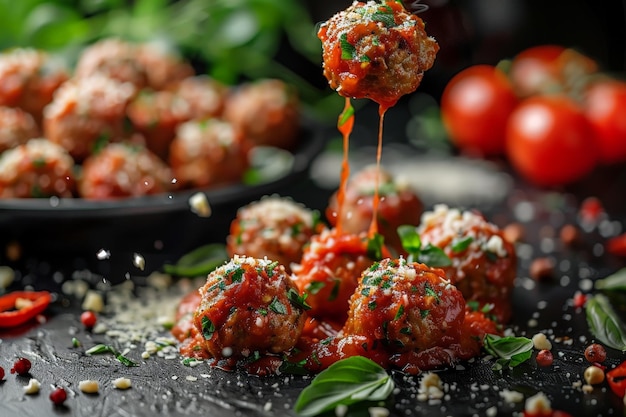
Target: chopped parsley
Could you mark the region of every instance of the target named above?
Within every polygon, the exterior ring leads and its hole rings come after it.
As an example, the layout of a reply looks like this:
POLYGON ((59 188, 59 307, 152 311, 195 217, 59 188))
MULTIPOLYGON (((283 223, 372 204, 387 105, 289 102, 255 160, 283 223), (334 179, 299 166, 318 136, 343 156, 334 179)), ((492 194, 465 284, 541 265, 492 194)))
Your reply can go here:
POLYGON ((347 33, 343 33, 340 37, 340 45, 342 53, 341 54, 341 59, 346 60, 350 60, 354 58, 356 54, 356 50, 355 46, 350 43, 347 38, 347 33))
POLYGON ((271 302, 269 306, 269 309, 274 312, 278 314, 287 314, 287 310, 286 306, 279 301, 277 297, 274 297, 271 302))
POLYGON ((204 316, 203 316, 201 320, 202 333, 205 340, 210 340, 213 335, 216 329, 213 323, 208 317, 204 316))
POLYGON ((322 289, 327 285, 323 282, 317 281, 312 281, 312 282, 308 284, 306 288, 307 292, 314 295, 318 293, 321 289, 322 289))
POLYGON ((287 293, 287 297, 290 303, 295 307, 305 311, 310 309, 312 307, 306 303, 306 299, 308 295, 307 293, 300 295, 294 288, 290 288, 287 293))
POLYGON ((396 313, 394 317, 394 320, 397 320, 403 315, 404 311, 404 305, 401 304, 396 313))

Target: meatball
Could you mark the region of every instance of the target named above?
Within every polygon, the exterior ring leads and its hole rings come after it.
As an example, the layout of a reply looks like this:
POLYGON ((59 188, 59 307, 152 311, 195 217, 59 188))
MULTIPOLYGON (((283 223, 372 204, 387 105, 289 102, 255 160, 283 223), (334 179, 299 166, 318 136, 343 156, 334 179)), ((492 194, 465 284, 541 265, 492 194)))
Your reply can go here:
POLYGON ((169 162, 179 186, 183 188, 204 187, 215 187, 240 182, 249 165, 248 156, 248 148, 240 132, 229 123, 216 119, 194 120, 183 123, 177 128, 177 134, 170 147, 169 162))
POLYGON ((423 204, 415 192, 408 185, 381 168, 379 175, 377 166, 368 166, 352 177, 347 185, 340 220, 338 211, 339 209, 337 192, 332 195, 326 213, 327 218, 332 226, 340 225, 340 229, 348 233, 360 233, 368 230, 372 221, 374 198, 374 193, 376 186, 376 177, 378 176, 379 203, 377 211, 377 228, 379 233, 383 235, 387 246, 394 249, 398 254, 405 254, 397 229, 400 225, 419 225, 420 220, 423 209, 423 204))
POLYGON ((254 82, 245 84, 235 90, 231 97, 227 100, 224 111, 224 118, 232 123, 243 131, 246 138, 255 145, 270 146, 287 149, 295 147, 297 134, 300 127, 299 100, 294 90, 281 80, 273 79, 264 79, 254 82))
POLYGON ((348 310, 348 302, 358 284, 358 280, 363 270, 371 266, 374 261, 368 251, 368 245, 369 241, 365 233, 358 235, 354 234, 338 233, 337 229, 326 229, 321 234, 313 236, 310 243, 305 249, 300 263, 292 265, 292 269, 295 275, 294 279, 300 291, 308 293, 307 302, 312 308, 307 312, 310 316, 339 322, 345 320, 348 310))
POLYGON ((25 143, 30 139, 40 137, 38 126, 31 114, 17 107, 8 107, 0 106, 0 153, 4 151, 25 143))
POLYGON ((148 88, 158 91, 166 89, 188 77, 193 76, 195 72, 192 66, 182 58, 176 51, 163 45, 154 43, 144 43, 137 46, 136 57, 137 61, 144 69, 148 88))
POLYGON ((83 164, 81 177, 79 181, 79 192, 82 197, 88 199, 105 199, 149 195, 167 192, 172 189, 172 177, 169 167, 159 158, 147 149, 139 145, 124 143, 109 143, 103 149, 87 158, 83 164))
POLYGON ((187 102, 189 107, 189 119, 203 119, 221 116, 223 112, 228 93, 228 88, 218 81, 205 75, 200 75, 192 77, 188 77, 182 80, 173 90, 179 96, 187 102))
POLYGON ((262 354, 275 354, 288 351, 294 347, 301 333, 306 316, 301 298, 295 286, 282 265, 274 261, 242 256, 235 256, 226 264, 218 268, 209 274, 205 285, 199 289, 202 299, 193 319, 194 324, 202 336, 203 348, 215 358, 236 357, 247 357, 254 352, 262 354))
POLYGON ((53 56, 43 51, 26 48, 16 48, 4 53, 0 54, 0 106, 18 107, 31 114, 37 123, 41 123, 44 107, 51 102, 56 89, 69 78, 69 73, 65 66, 53 56))
POLYGON ((137 59, 138 53, 138 49, 136 45, 116 38, 107 38, 94 43, 83 50, 77 61, 74 75, 78 78, 90 77, 97 74, 122 82, 126 82, 134 85, 138 91, 147 86, 148 82, 145 68, 137 59))
POLYGON ((347 9, 336 14, 321 26, 318 32, 323 48, 323 71, 331 87, 341 95, 350 98, 368 98, 386 107, 394 105, 401 96, 415 91, 421 82, 425 71, 432 67, 439 47, 435 40, 426 34, 424 22, 418 16, 408 13, 400 2, 393 0, 383 0, 382 4, 374 1, 363 2, 355 1, 347 9))
POLYGON ((23 198, 56 196, 61 197, 72 197, 75 190, 74 161, 65 149, 45 139, 36 138, 14 148, 8 150, 0 155, 0 198, 23 198))
POLYGON ((266 257, 277 261, 290 271, 290 264, 299 262, 302 257, 303 249, 308 243, 313 235, 321 232, 325 226, 319 220, 319 212, 311 210, 289 198, 276 196, 265 196, 260 200, 249 204, 239 209, 236 217, 231 223, 229 236, 227 236, 227 250, 230 256, 237 254, 261 258, 266 257))
POLYGON ((135 94, 135 89, 131 84, 118 82, 100 75, 95 75, 89 78, 73 79, 63 84, 57 91, 51 104, 45 108, 44 123, 44 136, 67 149, 77 162, 81 162, 93 152, 94 148, 101 146, 103 142, 120 140, 126 136, 125 123, 125 117, 127 105, 135 94))
POLYGON ((190 107, 186 100, 172 92, 166 90, 162 91, 142 90, 130 103, 127 109, 127 114, 136 132, 140 133, 145 143, 146 147, 167 162, 170 146, 176 134, 176 130, 180 124, 190 119, 190 107))
POLYGON ((451 346, 459 341, 465 314, 465 302, 460 291, 452 285, 442 270, 402 259, 385 259, 374 264, 363 272, 356 290, 350 300, 350 308, 348 318, 343 329, 345 335, 365 336, 371 348, 385 346, 396 352, 417 351, 437 347, 451 346))
POLYGON ((431 244, 442 249, 452 261, 451 266, 443 268, 451 282, 460 289, 467 301, 479 302, 480 307, 493 308, 492 312, 502 324, 507 322, 511 314, 511 306, 510 299, 517 270, 517 258, 513 244, 507 241, 502 231, 495 225, 486 221, 481 214, 471 211, 462 211, 442 204, 434 206, 433 211, 424 212, 418 232, 424 245, 431 244))

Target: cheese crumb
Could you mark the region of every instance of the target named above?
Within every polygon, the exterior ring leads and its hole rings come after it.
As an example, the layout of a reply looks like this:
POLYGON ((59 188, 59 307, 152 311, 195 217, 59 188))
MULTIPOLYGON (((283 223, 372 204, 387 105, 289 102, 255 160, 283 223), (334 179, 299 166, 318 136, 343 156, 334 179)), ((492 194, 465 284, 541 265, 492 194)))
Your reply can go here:
POLYGON ((82 392, 89 394, 93 394, 98 393, 99 389, 99 386, 98 381, 92 380, 84 380, 79 382, 78 387, 82 392))
POLYGON ((141 254, 135 253, 133 255, 133 265, 142 271, 145 269, 145 259, 141 254))
POLYGON ((197 192, 190 197, 188 201, 190 205, 191 211, 198 215, 200 217, 210 217, 212 213, 211 207, 205 194, 201 192, 197 192))
POLYGON ((40 386, 41 386, 40 382, 36 379, 35 378, 31 378, 26 386, 23 387, 24 391, 24 393, 30 395, 37 394, 40 390, 40 386))
POLYGON ((533 415, 551 415, 552 411, 551 402, 543 392, 540 392, 535 395, 528 398, 525 403, 525 413, 533 415))
POLYGON ((532 337, 532 341, 535 348, 535 349, 540 350, 550 350, 552 349, 552 345, 550 341, 549 341, 544 333, 537 333, 532 337))
POLYGON ((368 408, 369 416, 372 417, 387 417, 391 414, 390 413, 388 409, 383 407, 370 407, 368 408))
POLYGON ((516 403, 520 403, 522 402, 524 398, 523 394, 517 391, 510 390, 506 389, 501 390, 499 394, 503 399, 506 403, 512 404, 516 403))
POLYGON ((89 290, 86 294, 82 304, 82 310, 90 310, 97 313, 101 313, 104 309, 104 301, 101 294, 93 290, 89 290))
POLYGON ((129 389, 131 386, 131 380, 128 378, 121 377, 111 381, 113 382, 113 386, 117 389, 124 390, 129 389))

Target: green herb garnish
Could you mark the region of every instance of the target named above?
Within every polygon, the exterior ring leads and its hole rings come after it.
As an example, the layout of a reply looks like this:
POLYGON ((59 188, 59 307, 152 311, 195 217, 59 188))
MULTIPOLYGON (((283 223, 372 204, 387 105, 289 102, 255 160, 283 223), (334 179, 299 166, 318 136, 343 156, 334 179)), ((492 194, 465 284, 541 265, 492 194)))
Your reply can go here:
POLYGON ((403 225, 398 227, 397 231, 402 243, 402 245, 408 254, 407 261, 410 262, 420 262, 432 267, 443 267, 451 265, 451 261, 442 249, 428 243, 425 247, 422 247, 422 242, 415 226, 409 225, 403 225))
POLYGON ((622 268, 616 272, 602 279, 596 281, 594 285, 596 289, 601 290, 609 291, 616 290, 626 290, 626 268, 622 268))
POLYGON ((586 317, 591 333, 604 344, 617 350, 626 351, 626 326, 617 314, 607 297, 601 294, 597 294, 588 299, 585 305, 586 317))
POLYGON ((368 239, 367 246, 367 254, 370 259, 374 260, 378 260, 382 259, 382 250, 384 243, 384 237, 380 234, 376 233, 372 238, 368 239))
POLYGON ((109 345, 102 344, 98 344, 87 350, 85 353, 89 355, 109 353, 113 354, 119 362, 123 364, 128 367, 138 366, 139 365, 123 355, 113 347, 109 345))
POLYGON ((165 273, 176 276, 189 277, 205 276, 219 266, 225 263, 229 258, 224 244, 209 244, 200 247, 184 255, 174 264, 166 264, 162 267, 165 273))
POLYGON ((308 293, 301 295, 294 288, 290 288, 287 293, 287 297, 291 304, 295 307, 305 311, 310 309, 311 307, 307 302, 306 304, 306 300, 308 293))
POLYGON ((515 367, 529 359, 532 354, 533 344, 532 340, 524 337, 515 337, 513 336, 501 337, 497 335, 488 334, 483 338, 484 349, 490 354, 498 358, 492 369, 496 370, 500 370, 507 366, 511 368, 515 367))
POLYGON ((347 38, 347 33, 342 33, 340 37, 341 59, 346 60, 350 60, 354 58, 356 54, 356 50, 355 46, 350 43, 347 38))
POLYGON ((466 250, 469 246, 474 240, 472 236, 467 236, 459 239, 455 239, 452 243, 452 244, 451 248, 454 253, 460 253, 466 250))
POLYGON ((348 406, 366 401, 385 401, 393 391, 395 385, 392 379, 382 367, 369 359, 359 356, 355 356, 338 361, 316 376, 308 387, 301 392, 295 403, 294 410, 297 414, 303 417, 312 417, 333 409, 339 405, 344 405, 348 406))
POLYGON ((207 317, 203 316, 201 320, 202 333, 205 340, 210 340, 216 330, 214 323, 207 317))
POLYGON ((278 298, 274 297, 271 302, 269 306, 269 309, 278 314, 287 314, 287 310, 286 306, 279 301, 278 298))

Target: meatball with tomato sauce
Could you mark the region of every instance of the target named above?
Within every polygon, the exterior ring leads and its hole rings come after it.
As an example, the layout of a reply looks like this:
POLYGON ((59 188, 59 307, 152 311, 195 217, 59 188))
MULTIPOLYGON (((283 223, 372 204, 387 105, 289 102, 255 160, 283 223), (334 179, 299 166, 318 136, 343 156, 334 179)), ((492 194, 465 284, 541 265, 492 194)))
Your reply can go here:
POLYGON ((424 212, 418 231, 423 245, 431 244, 443 250, 450 259, 452 264, 444 269, 448 278, 460 290, 467 301, 478 302, 481 308, 492 309, 491 313, 495 315, 501 323, 507 322, 511 315, 511 295, 517 271, 517 259, 514 246, 505 238, 502 230, 485 219, 481 214, 471 211, 462 211, 442 204, 434 206, 433 211, 424 212))
MULTIPOLYGON (((403 258, 393 259, 387 258, 373 264, 363 272, 358 285, 351 298, 348 317, 342 330, 335 336, 313 347, 313 352, 306 360, 306 368, 314 370, 324 369, 337 360, 354 355, 366 356, 386 368, 392 367, 413 374, 423 371, 450 365, 459 360, 466 360, 479 354, 483 337, 488 333, 498 333, 496 325, 479 312, 466 313, 466 305, 462 294, 446 277, 443 270, 407 260, 403 258)), ((308 346, 304 342, 300 346, 305 352, 308 346)))
POLYGON ((136 132, 140 133, 147 148, 166 161, 168 157, 171 143, 176 135, 176 130, 180 124, 190 119, 190 106, 188 102, 174 92, 166 90, 161 91, 143 90, 128 104, 127 115, 136 132))
POLYGON ((221 117, 227 98, 229 90, 224 84, 206 75, 197 75, 199 76, 188 77, 179 82, 176 86, 172 88, 176 95, 186 101, 189 107, 189 119, 203 119, 217 117, 221 117))
POLYGON ((382 105, 389 107, 395 104, 400 97, 416 90, 421 82, 425 71, 432 67, 439 47, 435 40, 426 34, 425 25, 421 18, 406 11, 400 2, 393 0, 385 0, 381 3, 373 1, 362 2, 356 0, 347 9, 336 14, 322 24, 318 32, 323 48, 323 70, 330 86, 341 95, 350 98, 369 98, 382 105))
POLYGON ((78 78, 90 77, 97 74, 122 82, 126 82, 132 84, 138 90, 147 87, 148 81, 145 67, 138 60, 138 47, 134 44, 114 38, 108 38, 95 42, 84 49, 77 61, 74 76, 78 78))
POLYGON ((236 218, 231 222, 230 233, 227 237, 227 251, 231 257, 237 254, 261 258, 265 257, 278 261, 289 273, 291 264, 301 261, 304 248, 309 242, 313 235, 321 232, 324 226, 319 217, 319 212, 311 210, 289 198, 276 196, 266 196, 239 209, 236 218))
POLYGON ((129 197, 158 194, 172 190, 172 176, 169 167, 159 158, 149 150, 139 145, 124 143, 110 143, 96 153, 87 158, 84 162, 82 168, 82 175, 79 181, 79 192, 82 197, 88 199, 107 199, 123 197, 129 197))
POLYGON ((127 106, 135 93, 135 89, 130 83, 122 83, 105 77, 101 75, 96 75, 87 78, 73 79, 63 84, 55 93, 53 102, 45 108, 43 129, 45 137, 67 149, 77 162, 81 162, 94 151, 94 149, 109 141, 118 141, 126 137, 125 115, 127 106))
POLYGON ((398 254, 405 254, 397 229, 400 225, 418 225, 423 211, 423 204, 415 192, 409 185, 394 177, 388 172, 375 166, 369 166, 354 175, 348 183, 345 192, 345 197, 342 209, 341 218, 339 220, 337 193, 332 195, 326 213, 331 225, 335 226, 340 222, 342 230, 348 233, 367 232, 372 221, 375 190, 378 185, 379 203, 377 213, 377 229, 384 237, 384 241, 387 246, 394 249, 398 254))
POLYGON ((41 123, 44 109, 52 100, 56 89, 69 78, 69 70, 52 55, 40 50, 25 48, 16 48, 4 53, 0 54, 0 106, 18 107, 31 114, 37 123, 41 123))
POLYGON ((204 120, 192 120, 179 125, 176 136, 170 145, 169 162, 180 188, 209 187, 216 187, 239 182, 249 165, 248 154, 248 147, 240 131, 229 123, 218 119, 208 119, 204 120))
POLYGON ((75 192, 74 161, 65 149, 43 138, 36 138, 6 151, 0 155, 0 198, 35 198, 56 196, 61 197, 72 197, 75 192))
POLYGON ((294 90, 283 81, 276 79, 265 79, 245 84, 235 90, 226 102, 223 118, 242 130, 247 140, 257 146, 270 146, 287 149, 293 148, 296 143, 296 137, 300 126, 299 99, 294 90))
POLYGON ((136 55, 137 62, 144 68, 147 83, 147 87, 156 91, 167 89, 188 77, 194 76, 195 72, 190 63, 185 61, 177 51, 164 45, 152 43, 137 44, 136 55))
POLYGON ((21 109, 16 107, 8 107, 0 106, 0 153, 4 151, 25 143, 29 140, 40 136, 38 127, 32 115, 21 109))
POLYGON ((295 346, 304 325, 305 317, 304 305, 296 287, 282 265, 275 261, 235 255, 227 264, 219 267, 208 275, 206 283, 200 290, 201 300, 192 320, 197 330, 196 344, 217 360, 227 358, 239 359, 250 357, 254 354, 277 354, 289 351, 295 346))
POLYGON ((370 251, 370 241, 365 233, 357 234, 340 233, 335 229, 326 229, 321 234, 313 236, 309 244, 305 249, 300 263, 292 265, 296 284, 301 291, 308 293, 307 302, 311 307, 308 313, 312 317, 338 322, 345 320, 348 310, 348 302, 357 287, 359 278, 363 270, 371 266, 376 255, 370 251))

